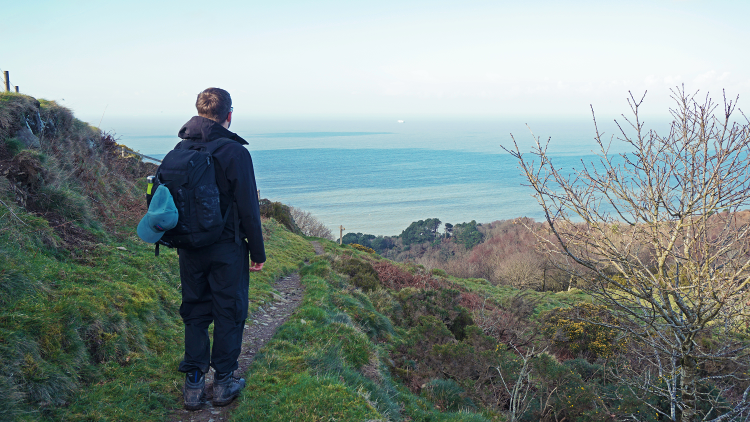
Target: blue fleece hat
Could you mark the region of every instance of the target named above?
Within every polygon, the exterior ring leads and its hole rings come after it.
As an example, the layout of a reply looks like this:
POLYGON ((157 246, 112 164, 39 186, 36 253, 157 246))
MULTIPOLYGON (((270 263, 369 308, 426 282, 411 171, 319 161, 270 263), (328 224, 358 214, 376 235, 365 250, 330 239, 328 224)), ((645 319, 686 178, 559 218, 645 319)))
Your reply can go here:
POLYGON ((178 224, 178 213, 171 194, 168 189, 160 184, 154 193, 147 212, 138 225, 137 229, 137 233, 141 239, 148 243, 156 243, 161 239, 165 231, 172 229, 178 224))

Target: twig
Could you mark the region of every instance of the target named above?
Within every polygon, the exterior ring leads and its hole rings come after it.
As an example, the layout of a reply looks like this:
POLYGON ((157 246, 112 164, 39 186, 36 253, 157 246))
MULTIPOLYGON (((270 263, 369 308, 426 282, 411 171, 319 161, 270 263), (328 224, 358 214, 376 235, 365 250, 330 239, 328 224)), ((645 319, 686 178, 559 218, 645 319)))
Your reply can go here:
POLYGON ((29 227, 27 223, 24 222, 21 218, 16 215, 10 207, 4 201, 0 200, 0 204, 1 203, 8 209, 10 213, 24 225, 28 227, 29 227))
POLYGON ((98 128, 101 130, 101 123, 103 119, 104 115, 106 112, 106 110, 108 106, 108 103, 105 107, 104 111, 100 120, 98 128))

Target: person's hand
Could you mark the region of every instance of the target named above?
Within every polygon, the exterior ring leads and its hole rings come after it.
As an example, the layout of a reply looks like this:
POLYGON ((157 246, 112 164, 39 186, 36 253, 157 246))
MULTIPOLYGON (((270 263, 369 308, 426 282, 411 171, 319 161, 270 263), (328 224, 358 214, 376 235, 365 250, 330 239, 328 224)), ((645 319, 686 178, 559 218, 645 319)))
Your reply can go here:
POLYGON ((250 271, 261 271, 264 265, 264 263, 256 263, 252 261, 249 263, 251 264, 249 268, 250 271))

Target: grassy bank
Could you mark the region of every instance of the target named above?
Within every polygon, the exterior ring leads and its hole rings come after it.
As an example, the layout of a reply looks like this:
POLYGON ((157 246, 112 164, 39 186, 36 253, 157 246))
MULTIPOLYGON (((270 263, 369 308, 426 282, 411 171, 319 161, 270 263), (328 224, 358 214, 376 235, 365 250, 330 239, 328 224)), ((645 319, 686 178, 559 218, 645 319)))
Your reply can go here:
MULTIPOLYGON (((160 257, 154 257, 153 247, 142 243, 135 234, 135 226, 144 212, 145 175, 152 174, 155 167, 131 158, 121 158, 114 138, 74 118, 71 112, 55 103, 16 94, 0 94, 0 110, 0 214, 0 420, 162 420, 167 410, 179 405, 180 374, 175 371, 182 354, 182 325, 178 312, 180 296, 176 253, 162 249, 160 257), (41 145, 28 149, 20 139, 11 136, 29 121, 41 145)), ((251 308, 271 298, 271 285, 276 278, 293 271, 314 253, 309 243, 270 220, 264 221, 269 261, 263 272, 251 274, 251 308)))

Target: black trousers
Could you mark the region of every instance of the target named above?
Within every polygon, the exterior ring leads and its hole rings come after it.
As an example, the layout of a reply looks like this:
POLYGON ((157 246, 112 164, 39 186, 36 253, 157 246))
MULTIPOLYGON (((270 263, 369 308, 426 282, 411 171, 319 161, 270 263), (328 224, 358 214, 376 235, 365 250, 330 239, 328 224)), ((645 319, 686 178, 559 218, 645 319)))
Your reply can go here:
POLYGON ((233 242, 215 244, 192 250, 179 249, 179 260, 182 289, 182 302, 180 312, 185 328, 185 352, 183 361, 179 364, 179 372, 189 372, 198 369, 205 373, 211 365, 217 372, 230 372, 238 368, 237 360, 241 350, 242 336, 248 309, 249 265, 249 252, 246 244, 243 240, 239 245, 233 242), (208 326, 214 322, 213 345, 209 353, 209 341, 208 326))

